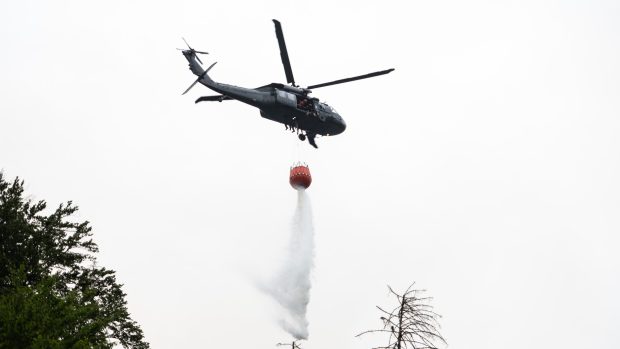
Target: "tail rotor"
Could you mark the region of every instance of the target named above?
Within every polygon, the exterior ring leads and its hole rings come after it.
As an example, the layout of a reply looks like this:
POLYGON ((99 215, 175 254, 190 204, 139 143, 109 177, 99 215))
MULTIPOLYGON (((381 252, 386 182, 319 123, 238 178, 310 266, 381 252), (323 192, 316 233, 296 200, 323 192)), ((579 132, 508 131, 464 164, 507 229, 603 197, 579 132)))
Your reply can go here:
POLYGON ((194 56, 202 65, 204 63, 202 62, 197 54, 208 54, 208 52, 203 51, 199 51, 192 48, 184 38, 182 37, 183 40, 189 49, 189 50, 178 48, 177 49, 177 50, 186 51, 190 51, 190 54, 194 56))

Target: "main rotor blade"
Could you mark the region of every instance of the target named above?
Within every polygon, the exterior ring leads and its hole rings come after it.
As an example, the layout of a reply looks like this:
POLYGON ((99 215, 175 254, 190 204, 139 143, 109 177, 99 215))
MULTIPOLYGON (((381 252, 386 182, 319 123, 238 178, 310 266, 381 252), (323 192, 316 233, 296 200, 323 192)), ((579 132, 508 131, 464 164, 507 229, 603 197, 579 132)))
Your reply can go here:
POLYGON ((280 51, 281 58, 284 68, 286 76, 287 82, 295 85, 295 83, 289 58, 285 42, 281 25, 279 21, 272 19, 275 25, 275 29, 280 51))
POLYGON ((358 76, 349 78, 342 79, 324 83, 308 86, 307 89, 313 89, 332 85, 344 83, 359 80, 373 77, 390 73, 395 69, 393 68, 390 69, 376 72, 358 76))

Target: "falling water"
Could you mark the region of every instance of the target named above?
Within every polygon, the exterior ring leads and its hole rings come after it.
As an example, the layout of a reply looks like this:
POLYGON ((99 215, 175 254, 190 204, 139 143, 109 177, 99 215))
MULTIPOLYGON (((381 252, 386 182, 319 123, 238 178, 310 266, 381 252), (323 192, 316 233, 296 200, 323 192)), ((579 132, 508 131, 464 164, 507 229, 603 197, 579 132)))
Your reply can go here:
POLYGON ((279 322, 283 329, 289 333, 296 339, 308 339, 308 321, 306 317, 307 308, 310 298, 311 281, 310 276, 313 267, 314 247, 314 234, 311 205, 309 198, 304 189, 300 189, 298 192, 297 207, 292 221, 291 232, 288 250, 281 269, 272 283, 263 290, 272 296, 284 309, 279 322))

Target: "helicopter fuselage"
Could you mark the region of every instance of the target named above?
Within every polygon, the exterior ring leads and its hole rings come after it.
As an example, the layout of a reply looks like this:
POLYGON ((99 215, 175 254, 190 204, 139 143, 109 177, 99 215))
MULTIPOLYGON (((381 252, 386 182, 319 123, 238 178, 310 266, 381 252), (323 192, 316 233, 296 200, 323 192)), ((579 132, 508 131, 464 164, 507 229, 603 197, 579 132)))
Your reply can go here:
POLYGON ((185 56, 193 73, 199 76, 198 82, 227 98, 236 100, 258 108, 262 117, 287 125, 293 130, 303 131, 310 137, 317 135, 327 136, 338 135, 346 130, 346 124, 341 116, 329 105, 321 102, 316 98, 306 96, 311 91, 287 85, 275 83, 253 89, 221 83, 212 80, 197 62, 189 51, 185 56))
POLYGON ((325 103, 321 103, 317 98, 312 98, 300 93, 288 92, 291 88, 285 84, 282 88, 278 88, 280 84, 273 84, 255 89, 251 89, 220 83, 206 84, 209 88, 231 98, 258 108, 262 117, 284 124, 294 129, 304 131, 310 135, 320 135, 327 136, 341 134, 346 128, 346 124, 341 116, 330 106, 325 103))
POLYGON ((198 58, 197 54, 207 54, 207 52, 194 50, 183 38, 188 49, 179 49, 187 60, 191 71, 198 77, 183 94, 185 94, 199 82, 220 95, 199 97, 195 102, 210 101, 236 100, 258 108, 262 117, 286 125, 288 129, 297 132, 299 139, 303 141, 307 139, 310 144, 316 148, 315 138, 317 135, 330 136, 341 134, 346 130, 346 124, 341 116, 328 104, 320 102, 318 98, 309 97, 312 89, 335 85, 365 79, 390 73, 394 70, 393 68, 361 75, 310 85, 305 88, 300 88, 295 82, 280 22, 274 19, 275 30, 287 84, 275 83, 252 89, 216 82, 208 74, 214 63, 205 70, 201 65, 202 61, 198 58))

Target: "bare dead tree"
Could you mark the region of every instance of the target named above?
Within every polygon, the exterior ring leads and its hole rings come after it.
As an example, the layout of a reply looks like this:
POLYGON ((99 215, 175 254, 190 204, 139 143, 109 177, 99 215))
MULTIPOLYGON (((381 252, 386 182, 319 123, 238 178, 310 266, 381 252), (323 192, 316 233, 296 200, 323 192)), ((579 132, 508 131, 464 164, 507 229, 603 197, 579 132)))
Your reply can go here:
POLYGON ((372 348, 376 349, 437 349, 434 343, 437 342, 447 343, 439 332, 439 324, 437 320, 441 316, 433 311, 433 307, 429 303, 432 297, 423 297, 419 296, 426 291, 422 290, 413 289, 414 282, 402 295, 398 294, 388 285, 389 292, 397 298, 398 304, 392 311, 387 311, 377 305, 377 307, 383 315, 380 318, 383 324, 383 329, 371 330, 360 333, 356 337, 369 333, 379 332, 384 333, 389 333, 388 345, 372 348))
POLYGON ((301 349, 301 348, 298 342, 300 341, 298 339, 297 341, 293 341, 290 343, 278 343, 275 345, 280 346, 290 346, 291 348, 292 349, 301 349))

